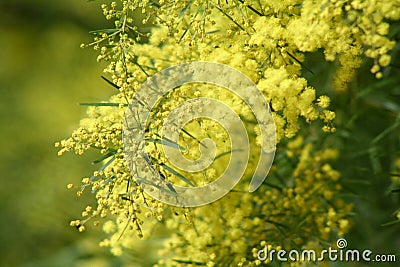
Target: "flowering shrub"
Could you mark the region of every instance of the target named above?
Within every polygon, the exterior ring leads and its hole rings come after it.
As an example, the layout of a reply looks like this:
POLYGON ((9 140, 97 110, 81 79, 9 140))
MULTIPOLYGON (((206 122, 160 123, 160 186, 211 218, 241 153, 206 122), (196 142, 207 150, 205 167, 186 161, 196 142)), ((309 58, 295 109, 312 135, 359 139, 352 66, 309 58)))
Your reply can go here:
MULTIPOLYGON (((107 62, 104 80, 117 90, 107 102, 87 103, 87 117, 81 120, 79 128, 73 132, 71 137, 56 144, 60 155, 71 150, 80 155, 89 150, 97 150, 101 155, 93 162, 102 166, 92 176, 84 178, 77 192, 79 196, 89 189, 97 199, 96 207, 88 206, 82 213, 82 219, 72 221, 71 225, 84 232, 87 223, 100 224, 109 236, 99 244, 109 247, 114 255, 121 255, 125 249, 132 249, 140 238, 152 239, 152 228, 160 225, 168 236, 163 239, 163 246, 159 251, 159 266, 231 266, 252 266, 261 264, 256 252, 265 244, 286 249, 310 248, 320 250, 348 232, 350 227, 352 206, 342 199, 340 179, 345 179, 330 163, 339 156, 339 151, 315 140, 334 138, 336 129, 334 125, 335 112, 330 109, 330 98, 309 85, 303 73, 313 73, 313 67, 304 63, 307 53, 322 52, 326 61, 337 66, 332 82, 334 89, 340 92, 345 92, 365 56, 372 59, 371 72, 378 80, 383 77, 382 69, 391 63, 390 52, 396 43, 388 37, 391 21, 400 19, 400 5, 394 1, 323 0, 317 1, 216 1, 123 1, 100 5, 106 18, 114 22, 114 28, 93 31, 94 41, 81 47, 90 46, 99 51, 98 61, 107 62), (148 78, 168 67, 191 61, 211 61, 225 64, 240 70, 254 82, 270 105, 276 128, 277 149, 275 161, 266 182, 253 194, 248 193, 243 182, 239 183, 232 192, 212 204, 197 208, 172 207, 152 198, 145 193, 136 177, 132 176, 125 162, 122 136, 125 111, 135 93, 148 78), (138 25, 139 12, 142 17, 142 24, 152 26, 146 33, 138 25)), ((152 113, 152 121, 146 132, 147 150, 157 171, 166 179, 177 184, 191 183, 204 184, 214 180, 227 164, 227 158, 219 157, 203 174, 180 173, 168 166, 168 160, 162 152, 160 144, 161 124, 175 107, 189 99, 203 97, 215 98, 230 105, 246 124, 252 144, 260 144, 259 130, 249 109, 236 97, 225 90, 207 85, 187 85, 177 89, 165 96, 152 113)), ((213 139, 221 156, 233 150, 225 141, 230 137, 215 121, 200 119, 185 126, 179 145, 187 144, 186 157, 193 160, 199 157, 198 140, 207 137, 213 139)), ((251 177, 255 167, 253 156, 258 153, 256 148, 252 152, 244 177, 251 177)))

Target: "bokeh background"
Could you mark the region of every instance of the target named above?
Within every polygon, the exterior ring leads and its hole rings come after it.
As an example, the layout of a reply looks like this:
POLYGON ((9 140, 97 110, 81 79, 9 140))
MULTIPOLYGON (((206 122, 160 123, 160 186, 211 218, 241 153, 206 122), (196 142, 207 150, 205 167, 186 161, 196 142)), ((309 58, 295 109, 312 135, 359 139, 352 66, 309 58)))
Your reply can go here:
POLYGON ((98 243, 101 239, 101 232, 95 230, 81 234, 68 225, 70 220, 78 217, 86 202, 93 201, 90 196, 79 201, 73 190, 66 190, 66 184, 70 182, 78 183, 84 175, 91 171, 91 155, 75 158, 72 154, 59 157, 53 143, 68 136, 79 123, 79 118, 85 114, 85 109, 78 104, 87 101, 99 101, 108 97, 113 91, 100 79, 102 66, 96 62, 96 55, 91 49, 79 49, 80 43, 91 40, 88 31, 105 25, 98 2, 90 3, 84 0, 54 1, 19 1, 0 1, 0 89, 1 95, 0 114, 0 167, 1 175, 0 198, 0 266, 82 266, 90 262, 89 266, 100 266, 91 261, 96 253, 100 257, 109 257, 108 250, 98 248, 98 243))
MULTIPOLYGON (((78 217, 87 203, 93 202, 93 196, 86 195, 79 200, 74 191, 65 189, 68 182, 77 183, 93 169, 90 163, 94 156, 89 154, 79 157, 69 154, 59 157, 53 143, 67 137, 78 124, 85 111, 79 102, 97 102, 105 99, 114 92, 100 77, 103 66, 96 62, 96 53, 90 49, 79 49, 80 43, 91 41, 90 30, 109 28, 110 24, 102 16, 98 1, 90 2, 82 0, 56 1, 44 0, 0 1, 0 172, 1 176, 0 197, 0 266, 21 266, 26 267, 49 266, 147 266, 141 255, 152 253, 151 248, 140 247, 130 255, 119 258, 111 256, 107 249, 97 247, 103 236, 102 232, 93 228, 82 234, 69 226, 69 221, 78 217)), ((335 166, 343 173, 344 199, 355 204, 354 228, 346 238, 351 248, 367 248, 379 253, 396 253, 400 261, 400 223, 384 226, 383 224, 394 220, 395 211, 400 207, 399 193, 392 193, 390 177, 396 174, 395 160, 400 157, 400 101, 399 44, 392 53, 394 64, 385 70, 385 80, 375 81, 368 71, 371 62, 366 62, 347 94, 334 93, 329 84, 333 69, 331 64, 321 64, 322 56, 317 54, 309 57, 306 63, 316 74, 305 73, 313 86, 324 89, 318 93, 326 93, 333 98, 333 105, 338 111, 338 137, 333 145, 345 152, 335 166)), ((397 23, 390 32, 393 38, 399 40, 400 27, 397 23)))

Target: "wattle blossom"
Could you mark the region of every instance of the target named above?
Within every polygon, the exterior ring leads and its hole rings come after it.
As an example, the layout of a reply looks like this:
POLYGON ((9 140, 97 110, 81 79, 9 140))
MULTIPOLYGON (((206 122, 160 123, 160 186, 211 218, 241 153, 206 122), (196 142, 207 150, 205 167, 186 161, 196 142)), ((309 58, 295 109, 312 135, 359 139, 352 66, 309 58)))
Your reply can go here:
MULTIPOLYGON (((296 249, 307 248, 321 250, 348 232, 351 226, 352 205, 342 199, 339 179, 345 179, 330 163, 340 155, 336 148, 316 145, 308 137, 311 133, 321 135, 334 135, 336 114, 330 107, 332 101, 328 96, 319 94, 318 89, 310 86, 303 73, 312 71, 312 67, 304 64, 307 53, 322 52, 325 61, 338 65, 331 84, 337 91, 345 92, 365 56, 372 59, 371 75, 382 79, 382 70, 391 63, 390 51, 396 43, 388 37, 391 21, 400 20, 400 4, 396 1, 355 0, 253 1, 160 1, 120 1, 101 6, 106 19, 115 22, 109 29, 94 31, 94 41, 81 47, 90 46, 99 52, 98 61, 107 62, 103 77, 116 92, 108 101, 87 104, 87 115, 70 137, 56 144, 60 155, 71 150, 80 155, 89 150, 98 151, 100 157, 93 162, 100 166, 93 174, 82 179, 81 185, 68 184, 67 188, 77 188, 77 195, 91 191, 98 202, 94 207, 88 206, 83 210, 81 219, 72 221, 71 225, 83 232, 88 224, 100 225, 108 237, 99 244, 110 248, 113 254, 119 255, 134 248, 141 239, 153 239, 153 228, 161 227, 166 234, 157 252, 159 256, 158 266, 254 266, 262 264, 257 257, 257 250, 266 244, 274 248, 296 249), (246 192, 246 183, 240 183, 228 195, 209 205, 195 208, 173 207, 149 197, 129 170, 124 159, 122 134, 126 108, 140 86, 150 77, 168 67, 191 61, 208 61, 226 64, 242 72, 256 84, 270 106, 276 129, 277 148, 275 161, 265 183, 254 193, 246 192)), ((237 96, 222 88, 210 85, 185 85, 166 95, 151 114, 152 121, 146 134, 146 148, 158 172, 174 184, 185 184, 185 180, 174 171, 164 167, 168 162, 158 141, 163 122, 174 109, 188 99, 206 97, 220 100, 228 105, 242 118, 249 133, 251 143, 259 147, 252 151, 244 177, 251 177, 256 165, 256 156, 262 142, 259 128, 250 109, 237 96)), ((187 148, 184 152, 185 157, 194 160, 201 155, 198 139, 211 138, 216 144, 218 156, 232 151, 227 133, 216 121, 200 119, 186 125, 179 144, 187 148)), ((182 176, 199 185, 211 182, 222 173, 230 158, 221 156, 203 173, 181 172, 182 176)))

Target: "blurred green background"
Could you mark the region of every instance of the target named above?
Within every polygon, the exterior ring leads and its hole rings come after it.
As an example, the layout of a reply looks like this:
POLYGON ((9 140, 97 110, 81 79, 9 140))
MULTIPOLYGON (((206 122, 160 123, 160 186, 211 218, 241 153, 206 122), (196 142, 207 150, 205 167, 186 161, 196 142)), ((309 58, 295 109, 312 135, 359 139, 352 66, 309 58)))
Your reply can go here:
MULTIPOLYGON (((112 89, 100 79, 103 65, 96 63, 96 53, 89 49, 79 49, 80 43, 90 41, 88 31, 111 26, 103 19, 98 2, 89 3, 83 0, 58 1, 40 0, 35 1, 20 0, 0 2, 0 87, 1 93, 0 118, 0 168, 1 176, 0 197, 1 209, 0 232, 0 266, 120 266, 132 260, 112 257, 106 249, 98 248, 98 243, 102 238, 102 232, 93 228, 84 233, 79 233, 69 226, 69 220, 77 218, 88 202, 93 202, 89 194, 78 201, 74 191, 65 189, 68 182, 77 183, 91 171, 90 163, 94 156, 89 154, 78 158, 71 154, 58 158, 54 142, 67 137, 78 124, 85 111, 80 102, 101 101, 113 93, 112 89)), ((400 246, 400 224, 381 226, 386 222, 393 220, 393 214, 400 205, 399 194, 390 193, 390 176, 394 169, 393 161, 400 156, 399 125, 400 101, 399 44, 393 52, 394 65, 385 71, 385 80, 375 81, 365 66, 347 94, 337 94, 330 90, 327 78, 332 71, 328 65, 320 65, 320 55, 315 55, 306 61, 316 74, 308 77, 311 84, 318 88, 326 88, 326 93, 333 97, 334 107, 338 109, 338 137, 331 143, 344 151, 343 156, 335 165, 342 173, 346 199, 355 204, 354 228, 347 238, 352 248, 369 248, 382 253, 398 253, 400 246)), ((399 39, 399 25, 392 32, 393 39, 399 39)))
POLYGON ((0 83, 1 97, 0 166, 1 176, 0 197, 1 209, 0 232, 1 239, 0 266, 81 266, 92 258, 94 253, 108 257, 108 250, 97 248, 102 236, 94 230, 81 234, 68 225, 70 220, 78 217, 81 211, 90 200, 78 200, 74 190, 66 190, 66 184, 70 182, 78 183, 82 177, 90 172, 91 154, 80 158, 70 154, 57 158, 57 151, 54 147, 54 142, 69 136, 72 130, 78 125, 80 117, 84 115, 85 109, 78 104, 87 101, 99 101, 108 97, 112 91, 100 78, 102 66, 97 64, 94 50, 78 48, 81 42, 89 41, 91 37, 88 31, 105 25, 98 3, 89 3, 83 0, 57 1, 0 1, 0 83))

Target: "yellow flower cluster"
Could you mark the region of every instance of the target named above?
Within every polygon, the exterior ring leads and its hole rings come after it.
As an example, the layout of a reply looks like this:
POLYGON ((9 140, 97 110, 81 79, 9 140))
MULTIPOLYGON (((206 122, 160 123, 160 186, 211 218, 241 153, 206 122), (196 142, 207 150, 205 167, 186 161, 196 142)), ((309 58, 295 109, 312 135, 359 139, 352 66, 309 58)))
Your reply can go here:
POLYGON ((323 131, 336 131, 331 122, 335 116, 331 111, 325 109, 329 107, 330 99, 326 96, 322 96, 323 102, 316 103, 316 94, 314 89, 307 85, 307 81, 296 74, 300 72, 301 66, 295 62, 290 65, 284 65, 282 60, 277 59, 273 66, 260 68, 264 59, 263 51, 264 47, 257 47, 259 56, 255 57, 250 48, 246 48, 246 42, 247 36, 238 36, 224 39, 217 35, 208 38, 212 39, 192 46, 192 49, 187 49, 187 46, 183 44, 176 44, 173 39, 164 39, 162 46, 158 45, 160 40, 166 35, 166 28, 160 28, 153 31, 150 40, 150 44, 132 46, 134 51, 142 56, 137 60, 143 63, 153 60, 158 69, 168 67, 170 60, 177 63, 181 63, 194 60, 201 60, 217 62, 229 65, 236 68, 245 74, 257 83, 258 88, 263 92, 266 99, 270 104, 274 112, 274 117, 277 130, 277 137, 278 141, 284 137, 293 137, 299 129, 300 117, 304 118, 307 123, 315 120, 320 119, 326 123, 323 131), (218 47, 213 49, 212 43, 219 43, 218 47), (171 55, 167 60, 164 55, 171 55), (153 45, 153 39, 154 41, 157 46, 153 45), (148 58, 146 60, 141 58, 142 57, 148 58))
MULTIPOLYGON (((152 210, 155 217, 162 216, 162 211, 154 208, 164 204, 156 203, 155 200, 148 200, 145 196, 142 189, 135 184, 130 175, 124 159, 122 148, 122 142, 121 138, 123 117, 125 110, 125 105, 121 103, 120 95, 116 95, 109 100, 112 102, 102 103, 94 103, 87 109, 87 118, 83 119, 79 128, 73 132, 71 137, 60 142, 56 143, 56 147, 61 147, 59 155, 72 150, 78 155, 82 154, 85 150, 92 149, 98 150, 101 156, 93 162, 93 164, 103 164, 91 177, 86 177, 82 179, 82 184, 77 192, 79 197, 87 187, 95 194, 97 201, 97 208, 87 207, 82 213, 83 220, 76 220, 71 222, 71 226, 75 226, 81 231, 85 230, 84 224, 89 220, 93 218, 105 218, 110 215, 115 216, 120 215, 125 219, 120 219, 120 223, 124 222, 127 229, 135 230, 138 237, 142 238, 143 236, 140 226, 143 222, 138 218, 138 214, 144 213, 145 211, 152 210)), ((99 221, 94 219, 93 223, 95 226, 99 225, 99 221)), ((73 188, 73 184, 67 184, 69 189, 73 188)))
MULTIPOLYGON (((216 141, 216 158, 211 165, 201 172, 195 173, 181 170, 180 173, 190 180, 197 186, 201 186, 209 183, 213 181, 222 174, 228 165, 230 158, 228 154, 232 149, 229 136, 225 129, 217 122, 209 119, 200 118, 185 125, 183 129, 187 134, 181 133, 179 145, 184 148, 183 155, 190 160, 195 160, 201 157, 201 153, 199 146, 199 141, 207 138, 216 141)), ((256 121, 249 107, 236 95, 226 89, 211 85, 204 84, 200 85, 187 84, 176 89, 171 93, 166 95, 158 105, 159 107, 151 116, 152 120, 149 124, 149 131, 146 137, 153 140, 159 138, 158 133, 162 132, 162 128, 163 122, 174 109, 185 101, 194 98, 192 96, 215 99, 229 106, 236 114, 240 114, 243 119, 248 132, 255 135, 254 126, 250 121, 256 121)), ((147 150, 157 162, 158 165, 163 164, 169 164, 160 144, 148 143, 147 150)), ((158 168, 159 172, 163 174, 167 179, 175 184, 183 186, 187 185, 182 180, 177 178, 174 174, 162 168, 158 168)), ((190 108, 203 109, 207 107, 200 107, 196 106, 190 108)))
MULTIPOLYGON (((95 225, 99 225, 97 218, 108 218, 102 229, 111 236, 100 243, 111 248, 113 253, 119 256, 124 248, 132 248, 135 244, 135 237, 149 237, 152 226, 161 221, 173 233, 166 245, 160 266, 185 266, 189 265, 224 266, 236 264, 240 266, 252 266, 260 264, 253 255, 263 243, 288 249, 307 247, 320 248, 348 231, 350 224, 348 216, 352 207, 341 200, 338 193, 341 189, 337 182, 340 175, 328 162, 338 156, 336 151, 328 148, 318 150, 300 137, 290 141, 296 135, 307 134, 306 127, 313 127, 313 121, 322 121, 324 132, 335 132, 332 122, 336 114, 328 109, 331 101, 327 95, 319 96, 301 75, 303 71, 313 71, 303 64, 306 53, 323 51, 326 61, 338 61, 339 65, 334 81, 335 89, 344 90, 360 65, 362 54, 375 60, 371 71, 378 78, 382 77, 381 68, 390 65, 390 51, 395 43, 388 38, 389 20, 399 20, 400 6, 396 1, 321 0, 287 1, 198 1, 133 1, 125 0, 102 5, 103 12, 108 20, 115 20, 115 28, 91 32, 95 35, 93 42, 83 46, 90 46, 99 51, 98 60, 109 63, 104 72, 112 78, 103 78, 118 91, 107 102, 89 103, 88 114, 71 137, 56 144, 60 155, 70 150, 79 155, 90 149, 97 150, 101 156, 92 163, 101 165, 91 176, 83 179, 78 196, 88 187, 97 197, 97 207, 87 207, 82 213, 83 219, 71 221, 71 225, 83 231, 88 220, 93 219, 95 225), (124 160, 122 136, 124 111, 139 87, 155 73, 173 65, 198 60, 224 63, 241 71, 254 82, 270 104, 277 130, 277 139, 281 146, 276 161, 269 176, 270 181, 253 194, 245 193, 243 183, 221 200, 204 207, 192 209, 170 207, 147 196, 129 172, 124 160), (138 12, 143 14, 140 23, 155 23, 150 33, 143 33, 134 24, 138 12)), ((244 103, 223 90, 204 86, 183 86, 165 97, 151 115, 153 119, 146 134, 147 150, 155 161, 157 170, 168 180, 177 184, 183 181, 172 172, 160 167, 168 162, 156 141, 160 136, 162 122, 172 110, 185 100, 198 97, 216 98, 230 105, 244 120, 253 142, 259 143, 259 129, 254 126, 254 116, 244 103)), ((200 120, 184 126, 188 135, 182 134, 179 145, 187 147, 185 156, 190 159, 199 158, 198 139, 207 137, 216 140, 218 156, 230 151, 227 134, 218 124, 209 120, 200 120)), ((199 184, 209 183, 221 173, 229 158, 221 157, 202 174, 182 173, 199 184)), ((250 178, 256 163, 252 154, 245 176, 250 178)))
POLYGON ((193 265, 210 266, 255 266, 259 264, 256 252, 262 248, 264 243, 282 247, 289 250, 311 247, 317 250, 326 248, 333 239, 344 235, 349 230, 350 224, 348 217, 352 207, 336 196, 341 189, 337 184, 340 175, 328 162, 338 156, 337 150, 326 149, 315 152, 311 144, 305 144, 301 137, 288 144, 287 155, 279 161, 269 176, 270 182, 269 186, 262 187, 256 196, 244 191, 246 186, 242 183, 236 187, 236 191, 230 193, 225 197, 209 206, 194 209, 192 213, 193 218, 189 224, 185 219, 173 217, 166 220, 167 227, 173 230, 171 238, 167 241, 167 246, 163 252, 159 266, 184 266, 188 263, 193 265), (296 165, 294 171, 284 166, 289 164, 296 165))

